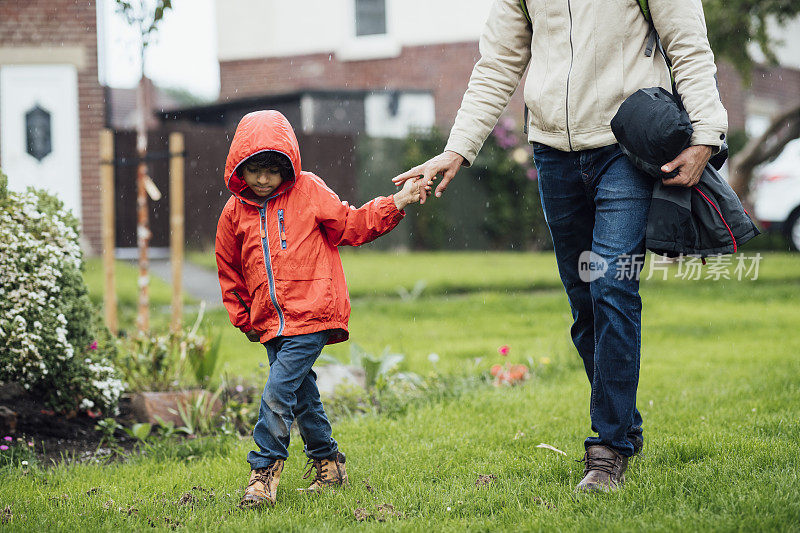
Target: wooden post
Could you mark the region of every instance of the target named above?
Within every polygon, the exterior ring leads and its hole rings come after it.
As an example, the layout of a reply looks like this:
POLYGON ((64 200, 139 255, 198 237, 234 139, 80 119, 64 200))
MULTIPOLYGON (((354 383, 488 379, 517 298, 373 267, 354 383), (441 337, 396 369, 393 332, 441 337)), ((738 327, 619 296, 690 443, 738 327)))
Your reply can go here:
POLYGON ((170 250, 172 273, 172 309, 171 330, 177 332, 182 326, 183 307, 182 302, 182 281, 184 257, 185 234, 184 227, 184 137, 182 133, 174 132, 169 135, 170 169, 170 250))
POLYGON ((113 334, 118 334, 117 299, 115 285, 115 228, 114 183, 114 142, 113 131, 104 128, 100 133, 100 164, 102 207, 102 224, 103 258, 105 285, 104 296, 104 312, 106 325, 113 334))
MULTIPOLYGON (((149 207, 146 189, 146 182, 148 178, 148 171, 146 163, 147 147, 146 114, 145 108, 147 100, 145 94, 146 84, 143 72, 137 88, 137 153, 139 161, 137 168, 137 246, 139 253, 139 276, 138 281, 139 293, 138 297, 137 330, 140 335, 148 334, 150 329, 149 316, 149 244, 151 236, 149 221, 149 207)), ((142 47, 142 58, 144 48, 142 47)))

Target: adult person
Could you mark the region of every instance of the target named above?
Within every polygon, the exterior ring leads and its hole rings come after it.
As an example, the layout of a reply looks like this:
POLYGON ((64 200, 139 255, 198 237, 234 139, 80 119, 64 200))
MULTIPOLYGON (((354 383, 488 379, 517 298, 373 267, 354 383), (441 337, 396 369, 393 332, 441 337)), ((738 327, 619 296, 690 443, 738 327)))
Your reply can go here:
MULTIPOLYGON (((642 417, 635 406, 640 364, 641 314, 639 280, 652 182, 621 153, 609 124, 624 99, 638 89, 656 86, 671 89, 670 73, 662 53, 646 54, 651 27, 642 14, 636 0, 527 0, 530 23, 519 0, 495 0, 480 40, 480 55, 443 153, 393 179, 397 185, 412 177, 423 176, 422 204, 434 179, 442 175, 434 196, 441 195, 462 166, 470 166, 528 68, 524 97, 529 110, 528 139, 533 144, 542 206, 552 237, 559 271, 573 315, 571 335, 591 384, 590 414, 592 431, 598 434, 585 439, 584 476, 577 491, 615 490, 622 485, 628 461, 643 446, 642 417), (587 269, 587 256, 595 266, 608 267, 604 274, 587 269)), ((652 19, 666 55, 672 62, 675 82, 694 129, 690 146, 661 169, 680 172, 664 184, 690 187, 697 183, 710 156, 723 142, 727 128, 727 116, 716 87, 715 68, 700 0, 649 0, 652 19)))

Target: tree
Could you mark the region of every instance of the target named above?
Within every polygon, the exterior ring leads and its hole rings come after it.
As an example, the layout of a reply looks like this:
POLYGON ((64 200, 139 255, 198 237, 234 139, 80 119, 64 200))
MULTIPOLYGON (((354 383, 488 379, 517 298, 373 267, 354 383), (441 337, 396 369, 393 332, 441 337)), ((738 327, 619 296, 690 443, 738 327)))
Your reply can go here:
MULTIPOLYGON (((755 60, 750 54, 751 43, 758 47, 770 65, 778 65, 774 47, 780 44, 769 30, 775 27, 783 27, 786 23, 800 15, 800 3, 796 0, 703 0, 710 43, 716 55, 729 61, 741 75, 744 83, 749 84, 755 60)), ((732 187, 741 198, 746 199, 752 178, 752 171, 757 165, 777 156, 788 142, 800 135, 800 101, 774 118, 764 134, 758 138, 750 140, 729 162, 732 187)))
POLYGON ((770 64, 777 65, 775 46, 781 44, 769 31, 772 22, 779 27, 783 27, 786 23, 800 15, 800 3, 796 0, 703 0, 710 43, 716 55, 730 61, 742 76, 745 81, 749 80, 755 62, 750 53, 751 43, 756 45, 770 64))
POLYGON ((170 0, 138 0, 134 1, 116 0, 116 11, 122 15, 130 26, 137 30, 139 38, 139 51, 141 67, 141 74, 137 92, 137 154, 138 158, 137 177, 137 244, 139 251, 139 301, 137 319, 137 328, 141 334, 149 330, 149 269, 148 248, 150 239, 148 195, 161 197, 149 176, 146 163, 147 147, 146 115, 145 78, 145 50, 155 35, 158 26, 167 11, 172 8, 170 0))

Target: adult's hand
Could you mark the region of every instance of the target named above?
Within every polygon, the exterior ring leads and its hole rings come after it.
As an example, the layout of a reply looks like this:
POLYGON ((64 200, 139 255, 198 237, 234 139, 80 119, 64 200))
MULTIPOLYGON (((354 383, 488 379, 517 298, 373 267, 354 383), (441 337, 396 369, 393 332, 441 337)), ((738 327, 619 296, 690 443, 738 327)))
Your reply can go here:
POLYGON ((420 203, 424 204, 430 190, 431 183, 435 180, 438 175, 442 174, 442 180, 435 190, 435 196, 440 197, 463 164, 464 158, 460 155, 451 151, 446 151, 417 166, 391 179, 396 185, 400 185, 409 179, 414 178, 421 177, 420 190, 420 203))
POLYGON ((680 173, 671 178, 663 180, 663 185, 691 187, 698 183, 703 171, 711 156, 712 152, 711 147, 704 145, 696 145, 688 147, 684 150, 672 161, 661 167, 662 172, 670 172, 678 168, 680 173))

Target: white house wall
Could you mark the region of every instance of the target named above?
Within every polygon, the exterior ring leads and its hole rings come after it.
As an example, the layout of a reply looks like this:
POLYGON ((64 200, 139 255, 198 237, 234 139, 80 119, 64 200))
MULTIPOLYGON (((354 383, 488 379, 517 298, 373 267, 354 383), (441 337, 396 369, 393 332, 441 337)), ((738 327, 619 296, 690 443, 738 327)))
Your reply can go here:
POLYGON ((381 39, 374 36, 356 38, 354 26, 354 0, 309 0, 297 1, 275 0, 217 0, 218 59, 224 61, 268 57, 279 57, 318 53, 338 54, 343 59, 358 59, 394 55, 403 46, 470 41, 476 41, 480 34, 493 0, 386 0, 387 18, 387 35, 381 39))

